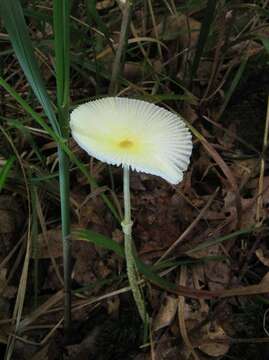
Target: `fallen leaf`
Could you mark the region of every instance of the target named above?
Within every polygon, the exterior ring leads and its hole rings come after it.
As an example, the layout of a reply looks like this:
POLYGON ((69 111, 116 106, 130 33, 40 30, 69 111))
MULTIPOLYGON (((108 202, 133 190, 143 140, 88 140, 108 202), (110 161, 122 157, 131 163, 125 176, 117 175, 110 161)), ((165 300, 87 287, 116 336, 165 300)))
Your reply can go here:
POLYGON ((117 243, 122 244, 124 241, 124 237, 123 232, 119 229, 115 229, 112 233, 112 239, 116 241, 117 243))
POLYGON ((199 34, 201 23, 198 21, 192 18, 182 14, 181 16, 175 15, 171 15, 165 18, 163 18, 161 22, 157 25, 156 29, 159 39, 163 41, 170 41, 178 39, 180 41, 182 48, 191 47, 195 45, 197 41, 199 34))
POLYGON ((96 3, 96 9, 99 10, 104 10, 110 8, 114 6, 115 2, 114 0, 101 0, 96 3))
POLYGON ((174 319, 177 309, 178 304, 178 300, 175 298, 170 296, 166 296, 165 300, 160 309, 154 321, 153 326, 153 331, 157 331, 162 328, 170 325, 174 319))
MULTIPOLYGON (((212 291, 224 289, 228 284, 229 283, 231 270, 229 265, 226 261, 222 261, 218 260, 219 261, 209 261, 204 265, 204 269, 205 275, 208 281, 208 285, 210 290, 212 291)), ((223 255, 223 253, 220 247, 216 246, 212 248, 215 250, 215 255, 214 252, 211 247, 211 251, 210 255, 212 256, 223 255)))
POLYGON ((212 323, 203 328, 207 330, 204 332, 204 336, 200 339, 200 343, 201 343, 198 347, 201 351, 208 355, 213 357, 217 357, 225 355, 229 350, 230 346, 228 341, 226 342, 218 342, 218 340, 228 340, 228 338, 225 333, 221 326, 214 324, 214 325, 214 327, 212 323))
POLYGON ((265 256, 264 254, 264 250, 262 248, 258 248, 260 249, 257 249, 255 253, 256 253, 256 255, 261 262, 263 264, 268 267, 269 267, 269 256, 265 256))
MULTIPOLYGON (((7 279, 8 271, 6 268, 2 268, 0 271, 0 297, 1 303, 0 307, 2 307, 2 310, 5 302, 5 299, 12 299, 15 295, 17 291, 17 289, 16 287, 11 285, 7 285, 7 279)), ((1 315, 7 314, 7 311, 0 313, 1 315)), ((7 302, 6 307, 7 305, 9 309, 9 305, 7 302)))
POLYGON ((62 257, 62 236, 61 229, 59 228, 57 229, 51 229, 47 231, 44 233, 38 235, 37 242, 37 246, 34 251, 33 249, 32 256, 32 257, 36 257, 40 259, 44 259, 52 257, 56 258, 58 257, 62 257))
MULTIPOLYGON (((158 340, 156 344, 156 347, 157 348, 153 349, 154 355, 155 356, 150 358, 152 359, 157 360, 188 360, 184 357, 182 357, 182 354, 181 349, 173 344, 169 335, 166 331, 158 340)), ((146 358, 149 359, 149 357, 146 358)))
POLYGON ((262 279, 260 283, 262 285, 266 285, 266 283, 269 287, 269 273, 268 271, 262 279))
POLYGON ((208 315, 209 308, 207 304, 203 302, 203 306, 197 306, 196 303, 192 304, 189 304, 185 302, 184 309, 184 315, 186 327, 188 331, 192 330, 194 327, 204 320, 205 320, 208 315))
POLYGON ((18 205, 18 201, 13 197, 6 195, 0 195, 0 259, 5 257, 7 254, 13 247, 18 239, 16 235, 20 229, 20 228, 24 221, 25 217, 18 205))

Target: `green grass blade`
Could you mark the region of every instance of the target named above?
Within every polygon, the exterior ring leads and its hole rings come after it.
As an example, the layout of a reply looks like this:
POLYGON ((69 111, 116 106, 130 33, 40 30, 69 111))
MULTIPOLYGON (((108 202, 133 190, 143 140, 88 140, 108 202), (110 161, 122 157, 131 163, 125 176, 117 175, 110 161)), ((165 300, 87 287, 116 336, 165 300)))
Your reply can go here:
MULTIPOLYGON (((0 84, 21 106, 25 110, 43 129, 47 131, 47 132, 56 143, 59 144, 69 157, 70 160, 76 165, 86 178, 88 182, 93 188, 98 186, 95 180, 91 176, 83 163, 79 161, 79 160, 75 155, 69 148, 66 143, 66 140, 62 137, 56 134, 53 130, 44 120, 39 114, 35 112, 23 98, 7 83, 4 79, 0 77, 0 84)), ((104 202, 118 221, 120 224, 121 219, 118 213, 113 205, 106 195, 102 193, 100 195, 104 202)))
POLYGON ((206 46, 206 44, 211 27, 211 25, 214 19, 214 15, 217 2, 217 0, 208 0, 203 19, 202 24, 197 43, 196 48, 196 50, 191 70, 191 80, 195 77, 200 61, 202 55, 206 46))
POLYGON ((60 134, 60 129, 54 113, 53 108, 43 82, 36 58, 35 59, 34 51, 28 32, 24 17, 23 11, 19 0, 0 0, 0 12, 14 50, 19 62, 30 85, 48 118, 54 131, 60 134))
POLYGON ((65 297, 64 312, 64 327, 66 331, 70 331, 71 319, 71 258, 72 252, 70 234, 70 190, 69 167, 69 161, 68 156, 64 150, 59 146, 58 150, 59 162, 59 172, 60 192, 61 214, 62 239, 63 243, 63 256, 64 278, 65 297))
POLYGON ((112 251, 121 257, 124 257, 124 250, 123 246, 119 244, 115 241, 106 236, 103 235, 88 229, 82 229, 80 230, 76 230, 73 232, 74 236, 81 240, 85 240, 95 244, 96 245, 106 249, 112 251))
MULTIPOLYGON (((106 236, 102 235, 90 230, 82 229, 84 230, 77 230, 73 231, 73 234, 76 239, 90 242, 98 246, 100 246, 106 249, 114 252, 121 257, 124 258, 125 256, 124 248, 115 241, 106 236)), ((164 279, 155 273, 151 266, 144 264, 136 255, 136 264, 138 269, 148 280, 162 288, 168 290, 175 292, 177 289, 176 285, 164 279)))
POLYGON ((38 160, 39 160, 41 164, 45 166, 46 161, 45 157, 42 153, 40 148, 37 143, 35 138, 27 128, 22 121, 16 119, 12 119, 6 118, 0 116, 0 120, 5 121, 6 121, 9 128, 11 129, 15 128, 18 129, 21 134, 26 140, 34 151, 38 160))
MULTIPOLYGON (((69 0, 53 0, 53 18, 54 40, 56 67, 57 103, 58 113, 58 118, 62 134, 65 140, 68 140, 69 134, 69 94, 70 72, 69 41, 70 43, 70 4, 69 0)), ((61 146, 58 146, 59 166, 60 197, 61 207, 61 216, 63 251, 64 283, 65 294, 64 313, 64 326, 66 331, 70 330, 71 320, 71 256, 72 252, 70 236, 70 192, 69 163, 68 156, 61 146)))
POLYGON ((89 20, 90 20, 96 24, 99 30, 100 29, 103 33, 108 43, 114 51, 112 42, 111 44, 110 36, 111 36, 109 28, 106 25, 103 21, 98 12, 96 9, 96 0, 95 1, 91 0, 86 0, 87 12, 89 20))
MULTIPOLYGON (((69 104, 69 98, 70 66, 70 49, 69 51, 70 43, 70 36, 69 32, 70 26, 70 2, 67 0, 53 0, 53 16, 54 38, 54 43, 56 63, 56 71, 57 93, 57 99, 58 107, 66 108, 69 104)), ((64 120, 68 123, 68 119, 61 119, 64 120)), ((64 124, 60 124, 63 126, 64 124)))
POLYGON ((230 234, 214 239, 206 241, 190 250, 185 253, 188 255, 195 253, 195 252, 203 250, 209 247, 223 242, 227 240, 229 240, 238 236, 251 233, 256 229, 253 227, 249 228, 236 231, 230 234))
POLYGON ((8 176, 10 171, 12 168, 14 162, 16 158, 15 156, 11 156, 6 162, 0 171, 0 193, 4 187, 8 176))
MULTIPOLYGON (((177 285, 159 276, 157 273, 159 270, 173 266, 179 266, 185 264, 191 264, 208 261, 213 260, 211 261, 223 260, 223 257, 209 257, 202 259, 198 261, 188 260, 176 261, 172 262, 166 261, 155 266, 154 267, 146 264, 135 254, 135 259, 137 268, 140 273, 143 274, 146 279, 152 283, 165 290, 177 293, 178 289, 177 285)), ((112 239, 108 237, 87 229, 79 229, 72 232, 73 237, 78 240, 84 240, 113 252, 124 259, 125 257, 124 247, 112 239)), ((231 234, 219 239, 219 242, 226 240, 238 235, 248 233, 254 230, 252 229, 242 230, 242 231, 231 234)))
POLYGON ((53 140, 63 142, 64 144, 64 139, 56 133, 53 130, 39 114, 33 110, 33 108, 15 91, 1 76, 0 78, 0 86, 2 86, 21 106, 36 122, 37 123, 50 135, 53 140))
POLYGON ((260 39, 264 47, 268 54, 269 54, 269 38, 267 37, 262 36, 261 38, 260 36, 260 39))
POLYGON ((220 119, 226 108, 231 98, 241 79, 247 64, 248 60, 247 56, 245 59, 243 59, 234 77, 228 90, 225 95, 224 101, 221 107, 216 120, 220 119))

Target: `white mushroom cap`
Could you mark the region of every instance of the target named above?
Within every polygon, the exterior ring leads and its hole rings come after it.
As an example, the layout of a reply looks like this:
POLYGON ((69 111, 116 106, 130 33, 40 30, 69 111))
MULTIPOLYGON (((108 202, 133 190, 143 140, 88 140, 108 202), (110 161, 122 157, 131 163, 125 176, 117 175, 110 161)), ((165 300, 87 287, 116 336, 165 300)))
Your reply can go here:
POLYGON ((151 103, 134 99, 115 97, 109 97, 88 102, 77 107, 71 114, 71 119, 70 124, 73 138, 87 153, 100 160, 109 164, 127 166, 134 170, 160 176, 172 184, 178 184, 182 179, 183 173, 188 167, 192 150, 192 142, 190 132, 181 118, 177 115, 151 103))

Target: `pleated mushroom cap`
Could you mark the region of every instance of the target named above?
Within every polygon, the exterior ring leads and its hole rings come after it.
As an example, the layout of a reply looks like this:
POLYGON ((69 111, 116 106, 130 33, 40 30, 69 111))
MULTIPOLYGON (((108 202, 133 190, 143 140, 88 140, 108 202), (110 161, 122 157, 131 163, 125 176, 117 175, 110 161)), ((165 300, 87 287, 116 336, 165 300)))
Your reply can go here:
POLYGON ((192 150, 192 140, 190 132, 181 118, 169 111, 154 104, 139 100, 119 97, 109 97, 88 102, 77 107, 71 114, 71 119, 70 123, 72 135, 76 142, 90 155, 106 163, 119 166, 129 166, 131 169, 159 176, 174 185, 182 181, 183 173, 188 167, 192 150))

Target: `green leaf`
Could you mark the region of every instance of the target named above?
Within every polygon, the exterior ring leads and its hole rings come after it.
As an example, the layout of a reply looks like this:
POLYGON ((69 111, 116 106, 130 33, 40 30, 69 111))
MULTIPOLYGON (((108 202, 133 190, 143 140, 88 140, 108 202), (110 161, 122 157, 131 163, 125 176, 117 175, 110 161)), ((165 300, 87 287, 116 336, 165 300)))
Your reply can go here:
POLYGON ((36 58, 35 59, 34 51, 28 32, 27 26, 25 22, 23 11, 19 0, 0 0, 0 11, 5 27, 6 28, 15 53, 27 79, 49 120, 54 131, 58 134, 60 134, 60 129, 49 97, 43 82, 36 58))
POLYGON ((5 184, 10 171, 14 162, 16 158, 15 156, 11 156, 6 162, 0 171, 0 193, 4 187, 5 184))

